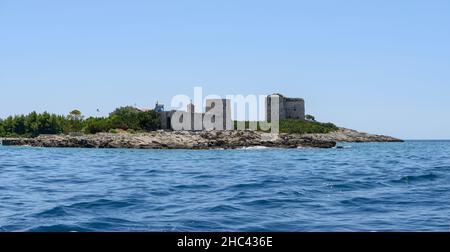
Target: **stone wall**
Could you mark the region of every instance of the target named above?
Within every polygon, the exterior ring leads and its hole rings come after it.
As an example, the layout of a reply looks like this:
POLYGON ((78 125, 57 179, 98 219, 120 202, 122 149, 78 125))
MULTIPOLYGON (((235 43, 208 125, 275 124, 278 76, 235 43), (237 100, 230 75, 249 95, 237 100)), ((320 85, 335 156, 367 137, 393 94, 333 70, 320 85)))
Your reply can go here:
MULTIPOLYGON (((213 128, 209 129, 222 130, 233 130, 233 123, 231 117, 231 101, 228 99, 206 99, 206 113, 207 121, 212 123, 213 128)), ((207 129, 210 127, 206 127, 207 129)))
POLYGON ((206 99, 206 113, 195 113, 195 109, 193 104, 188 104, 187 112, 183 111, 166 111, 160 112, 161 118, 161 128, 171 130, 187 130, 191 131, 212 130, 233 130, 233 122, 231 118, 231 101, 228 99, 206 99))
POLYGON ((278 112, 278 120, 287 119, 292 119, 305 120, 305 101, 301 98, 289 98, 279 94, 275 94, 267 96, 266 101, 266 120, 271 121, 274 116, 274 113, 278 112), (278 108, 277 111, 272 111, 272 108, 278 108), (273 103, 278 103, 278 106, 277 106, 273 103))
POLYGON ((171 111, 163 111, 158 113, 160 113, 160 117, 161 127, 163 129, 172 129, 171 124, 171 120, 172 116, 175 111, 173 110, 171 111))
POLYGON ((305 118, 305 104, 303 99, 299 98, 286 98, 284 99, 285 119, 297 119, 304 120, 305 118))

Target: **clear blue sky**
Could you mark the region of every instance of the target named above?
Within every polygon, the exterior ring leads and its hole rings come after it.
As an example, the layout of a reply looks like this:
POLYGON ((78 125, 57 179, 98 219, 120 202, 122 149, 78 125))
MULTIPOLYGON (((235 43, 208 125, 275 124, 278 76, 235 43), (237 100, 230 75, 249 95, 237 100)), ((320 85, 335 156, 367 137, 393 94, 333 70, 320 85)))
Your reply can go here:
POLYGON ((449 0, 345 1, 332 0, 304 1, 231 1, 133 1, 87 1, 83 0, 63 1, 0 0, 0 117, 15 114, 27 113, 33 110, 65 114, 76 107, 87 115, 97 115, 96 108, 105 114, 122 105, 136 105, 140 107, 152 107, 157 99, 168 104, 174 94, 192 94, 194 86, 203 86, 206 93, 219 94, 268 94, 276 92, 305 98, 307 113, 315 115, 317 119, 360 130, 411 139, 450 139, 450 4, 449 0))

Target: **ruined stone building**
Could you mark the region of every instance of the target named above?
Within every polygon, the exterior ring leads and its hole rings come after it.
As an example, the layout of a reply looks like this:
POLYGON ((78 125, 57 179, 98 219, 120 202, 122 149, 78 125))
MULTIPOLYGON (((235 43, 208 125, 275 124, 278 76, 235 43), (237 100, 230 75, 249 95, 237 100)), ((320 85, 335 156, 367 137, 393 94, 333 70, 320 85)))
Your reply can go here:
POLYGON ((234 128, 232 119, 231 118, 231 101, 228 99, 207 99, 205 113, 199 113, 195 112, 195 108, 192 103, 187 106, 187 111, 177 111, 179 110, 164 111, 164 106, 159 104, 155 105, 155 111, 161 114, 161 129, 178 130, 188 130, 192 131, 211 130, 231 130, 234 128))
POLYGON ((305 104, 304 99, 300 98, 289 98, 277 93, 267 96, 266 101, 266 118, 268 122, 272 121, 272 117, 276 118, 276 113, 278 113, 279 120, 286 119, 292 119, 305 120, 305 104), (273 106, 274 108, 278 107, 277 111, 272 111, 273 106))
MULTIPOLYGON (((213 130, 234 130, 234 124, 231 115, 231 100, 227 99, 207 99, 205 111, 204 113, 197 113, 193 104, 189 104, 186 111, 173 110, 167 111, 164 110, 164 105, 157 103, 154 110, 160 114, 161 118, 161 128, 168 130, 188 130, 192 131, 213 130)), ((274 119, 278 118, 278 120, 287 119, 305 120, 305 101, 301 98, 289 98, 279 94, 273 94, 266 97, 265 107, 266 113, 266 119, 269 123, 274 119)))

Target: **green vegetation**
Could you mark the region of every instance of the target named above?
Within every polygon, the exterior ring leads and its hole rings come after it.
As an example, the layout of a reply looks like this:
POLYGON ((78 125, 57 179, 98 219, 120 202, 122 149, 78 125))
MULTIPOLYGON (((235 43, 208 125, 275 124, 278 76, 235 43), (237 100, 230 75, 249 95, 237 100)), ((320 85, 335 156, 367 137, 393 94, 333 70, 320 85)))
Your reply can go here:
POLYGON ((305 114, 305 119, 309 121, 314 121, 315 122, 316 121, 314 116, 307 114, 306 116, 305 114))
MULTIPOLYGON (((280 121, 279 128, 280 126, 280 133, 298 134, 319 133, 329 133, 338 130, 337 126, 331 123, 324 123, 313 121, 303 120, 289 119, 285 119, 280 121)), ((248 129, 250 128, 250 122, 246 121, 245 124, 245 128, 248 129)), ((235 129, 237 129, 238 123, 244 123, 235 121, 234 123, 235 129)), ((257 131, 262 131, 259 122, 257 126, 257 131)), ((255 122, 251 122, 254 124, 255 122)))
POLYGON ((81 132, 83 128, 83 118, 84 118, 79 110, 72 110, 67 117, 67 121, 66 128, 63 130, 66 132, 81 132))
POLYGON ((133 107, 128 106, 116 109, 115 111, 110 114, 109 120, 111 124, 111 129, 135 130, 136 131, 150 131, 158 129, 160 126, 160 121, 159 114, 152 110, 147 111, 143 112, 133 107))
MULTIPOLYGON (((51 114, 45 112, 41 114, 34 112, 24 115, 10 116, 3 120, 0 119, 0 137, 35 137, 41 134, 59 134, 80 133, 93 134, 103 132, 117 133, 122 131, 126 131, 131 133, 136 132, 152 131, 160 128, 160 121, 159 114, 152 110, 147 111, 143 111, 130 106, 118 108, 107 117, 89 117, 85 119, 80 110, 73 110, 66 116, 51 114)), ((334 124, 316 122, 313 116, 308 116, 307 120, 302 120, 288 119, 280 121, 280 133, 300 134, 313 133, 327 133, 335 131, 338 129, 334 124)), ((240 122, 234 121, 236 130, 239 123, 245 123, 245 128, 248 129, 257 125, 257 130, 262 131, 260 123, 256 122, 240 122)))
POLYGON ((298 134, 321 133, 328 133, 339 130, 337 126, 331 123, 324 123, 312 121, 307 121, 291 119, 287 119, 285 120, 281 120, 280 123, 280 132, 283 133, 298 134))
POLYGON ((32 137, 36 136, 40 134, 55 134, 61 132, 65 129, 69 127, 69 122, 62 116, 51 114, 45 112, 41 114, 37 114, 36 112, 32 112, 26 116, 22 115, 18 116, 10 116, 4 120, 0 120, 0 136, 23 136, 32 137))
POLYGON ((83 132, 89 134, 93 134, 101 132, 108 132, 112 130, 111 122, 110 118, 105 118, 89 117, 91 118, 87 118, 84 122, 83 132))
POLYGON ((77 132, 92 134, 100 132, 118 132, 122 130, 135 132, 157 130, 160 126, 159 114, 152 110, 148 111, 141 111, 133 107, 123 107, 117 109, 107 117, 91 117, 84 119, 80 110, 73 110, 66 116, 51 114, 45 112, 41 114, 34 112, 24 115, 10 116, 3 120, 0 119, 0 137, 35 137, 41 134, 67 134, 77 132))

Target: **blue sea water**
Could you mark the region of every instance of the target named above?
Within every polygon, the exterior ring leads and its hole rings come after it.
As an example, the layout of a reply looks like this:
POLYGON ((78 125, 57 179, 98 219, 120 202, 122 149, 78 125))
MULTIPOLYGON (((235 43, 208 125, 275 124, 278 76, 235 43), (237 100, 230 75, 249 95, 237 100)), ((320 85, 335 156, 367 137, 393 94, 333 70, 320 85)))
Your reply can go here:
POLYGON ((450 231, 450 141, 408 141, 404 143, 339 143, 344 149, 258 149, 224 150, 150 150, 41 148, 0 146, 0 231, 450 231))

